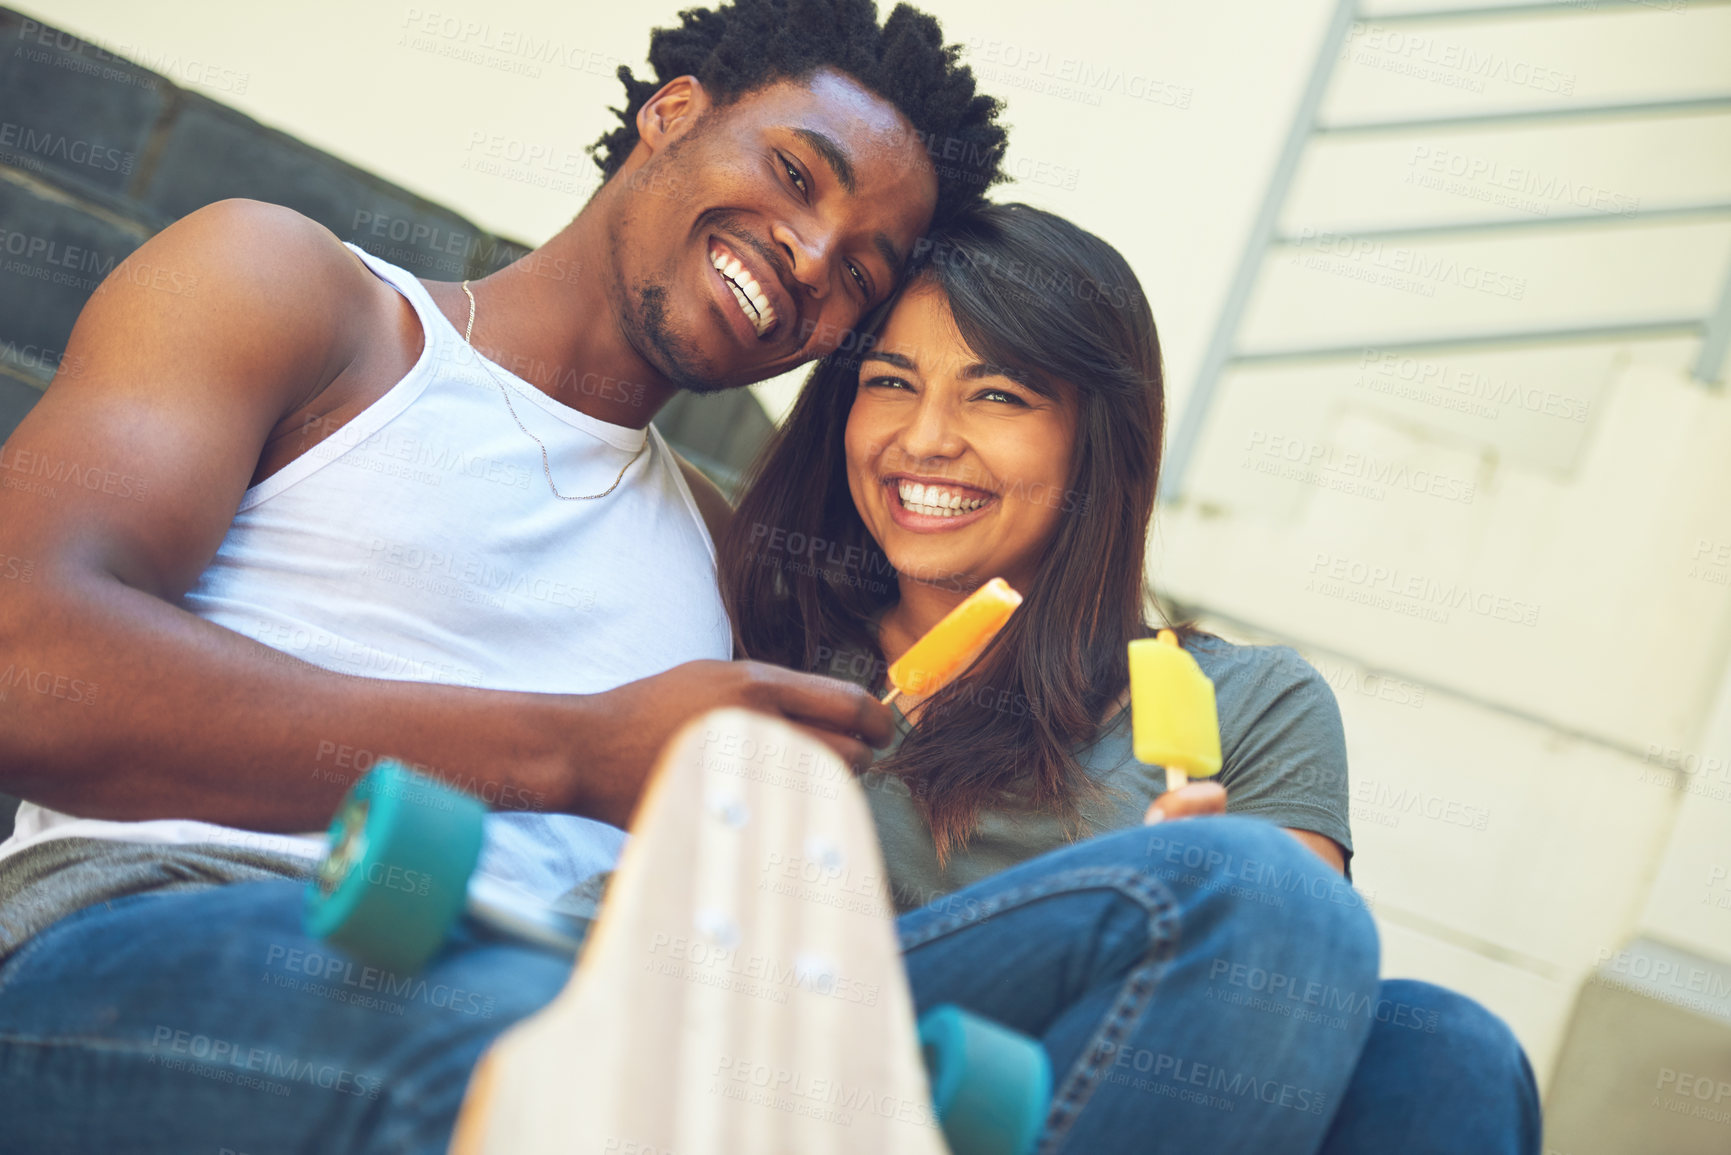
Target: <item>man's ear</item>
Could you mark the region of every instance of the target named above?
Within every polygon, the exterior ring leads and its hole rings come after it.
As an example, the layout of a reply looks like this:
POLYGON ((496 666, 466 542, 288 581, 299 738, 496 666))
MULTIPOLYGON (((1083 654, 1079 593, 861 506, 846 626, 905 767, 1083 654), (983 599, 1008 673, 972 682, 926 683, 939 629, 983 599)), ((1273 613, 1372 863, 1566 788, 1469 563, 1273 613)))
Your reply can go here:
POLYGON ((635 118, 639 139, 651 152, 659 151, 688 131, 701 115, 711 107, 712 102, 707 92, 695 76, 683 75, 667 82, 641 106, 635 118))

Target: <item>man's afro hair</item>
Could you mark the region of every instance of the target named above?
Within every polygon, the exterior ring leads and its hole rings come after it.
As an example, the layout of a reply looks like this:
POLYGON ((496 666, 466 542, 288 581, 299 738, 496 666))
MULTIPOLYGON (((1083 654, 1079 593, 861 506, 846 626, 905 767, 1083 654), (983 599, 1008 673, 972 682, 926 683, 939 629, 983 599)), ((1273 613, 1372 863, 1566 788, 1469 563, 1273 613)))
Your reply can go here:
POLYGON ((843 72, 896 107, 913 126, 939 177, 934 224, 984 197, 986 188, 1004 179, 1001 166, 1006 145, 1006 130, 996 122, 1001 102, 977 92, 971 69, 959 63, 960 45, 944 46, 938 21, 902 2, 879 27, 874 0, 737 0, 712 8, 681 11, 680 26, 653 31, 648 56, 656 79, 638 80, 627 65, 617 70, 627 94, 626 107, 613 110, 623 123, 590 147, 596 163, 609 178, 622 165, 638 141, 635 118, 642 105, 670 79, 689 74, 697 79, 720 106, 776 81, 803 78, 826 66, 843 72))

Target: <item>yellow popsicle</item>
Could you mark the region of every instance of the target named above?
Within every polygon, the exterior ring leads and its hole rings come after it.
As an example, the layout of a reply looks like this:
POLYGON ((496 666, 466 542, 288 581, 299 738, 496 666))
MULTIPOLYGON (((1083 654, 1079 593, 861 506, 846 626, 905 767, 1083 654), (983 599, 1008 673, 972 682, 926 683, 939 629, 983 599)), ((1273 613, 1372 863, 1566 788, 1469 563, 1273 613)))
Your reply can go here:
POLYGON ((941 689, 959 673, 978 651, 1007 621, 1023 598, 1001 578, 994 578, 983 585, 953 609, 890 666, 887 674, 892 687, 883 699, 887 704, 899 694, 930 695, 941 689))
POLYGON ((1214 687, 1193 658, 1179 644, 1174 631, 1162 629, 1154 639, 1140 639, 1129 642, 1129 667, 1132 701, 1133 747, 1136 758, 1144 763, 1167 767, 1168 791, 1182 787, 1190 777, 1208 777, 1218 772, 1222 762, 1214 687))

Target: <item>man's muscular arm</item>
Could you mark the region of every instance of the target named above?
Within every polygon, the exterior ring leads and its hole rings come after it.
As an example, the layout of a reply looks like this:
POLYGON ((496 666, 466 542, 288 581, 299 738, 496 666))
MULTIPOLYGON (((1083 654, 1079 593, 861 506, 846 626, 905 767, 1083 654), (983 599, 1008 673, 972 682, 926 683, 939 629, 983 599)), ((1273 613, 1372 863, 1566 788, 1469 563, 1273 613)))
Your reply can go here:
POLYGON ((241 201, 204 209, 153 238, 110 276, 79 317, 57 379, 4 447, 0 493, 0 552, 28 562, 31 581, 0 580, 0 726, 0 789, 74 814, 107 818, 192 817, 261 829, 304 830, 323 825, 345 787, 319 743, 348 744, 499 786, 504 796, 624 823, 657 748, 684 720, 708 706, 739 704, 809 722, 844 756, 858 761, 865 748, 835 729, 884 740, 889 723, 848 687, 747 663, 694 663, 601 695, 528 694, 344 676, 304 663, 190 614, 177 604, 212 559, 279 423, 344 375, 378 371, 380 327, 394 324, 378 282, 325 230, 290 211, 241 201), (196 279, 193 293, 166 293, 133 269, 167 269, 196 279), (127 481, 125 485, 20 481, 70 473, 127 481), (73 700, 75 681, 96 689, 87 700, 73 700))

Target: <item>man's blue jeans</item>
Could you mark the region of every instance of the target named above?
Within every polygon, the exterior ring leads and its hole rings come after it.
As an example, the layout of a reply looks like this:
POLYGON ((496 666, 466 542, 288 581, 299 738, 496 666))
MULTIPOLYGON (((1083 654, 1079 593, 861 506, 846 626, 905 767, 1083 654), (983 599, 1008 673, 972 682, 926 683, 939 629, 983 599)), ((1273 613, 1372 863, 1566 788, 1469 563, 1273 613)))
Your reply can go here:
MULTIPOLYGON (((1537 1152, 1538 1096, 1524 1054, 1502 1022, 1471 1001, 1422 982, 1378 982, 1374 925, 1352 889, 1290 835, 1257 820, 1226 817, 1174 821, 1097 838, 1020 865, 901 918, 899 926, 918 1007, 954 1001, 1041 1038, 1053 1059, 1056 1092, 1041 1150, 1071 1153, 1537 1152)), ((418 977, 383 976, 351 964, 300 931, 300 886, 266 882, 129 898, 78 912, 38 935, 0 969, 0 1151, 268 1152, 443 1152, 472 1065, 498 1032, 546 1003, 568 979, 569 964, 548 954, 464 932, 418 977)))

